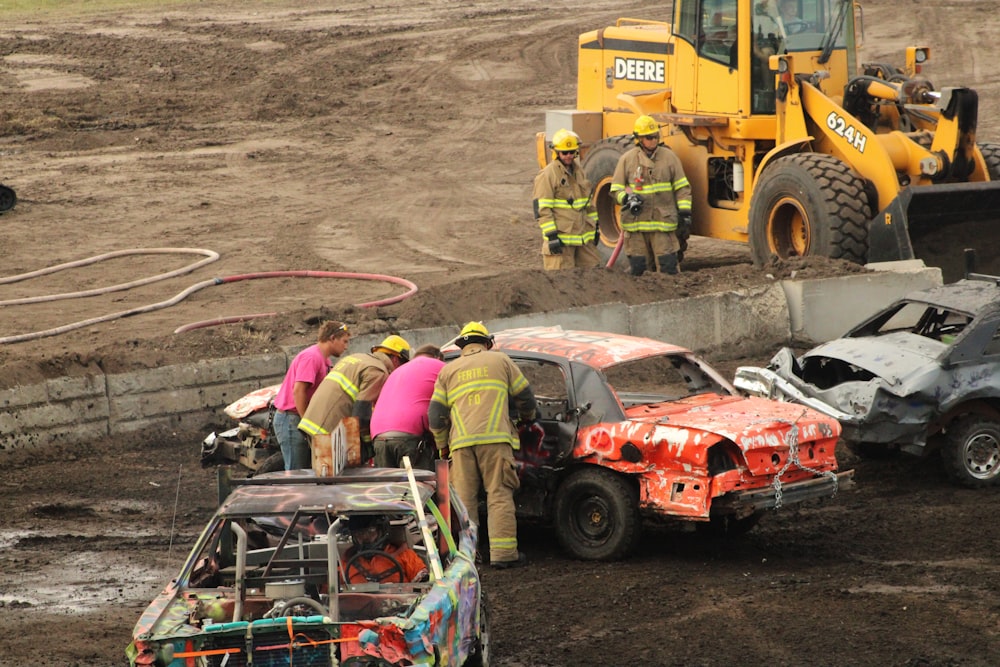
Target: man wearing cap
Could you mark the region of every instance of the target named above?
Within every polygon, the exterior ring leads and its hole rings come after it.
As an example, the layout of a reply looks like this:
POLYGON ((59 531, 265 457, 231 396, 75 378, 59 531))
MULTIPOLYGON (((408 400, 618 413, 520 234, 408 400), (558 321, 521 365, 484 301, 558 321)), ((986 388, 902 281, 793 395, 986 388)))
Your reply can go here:
POLYGON ((357 353, 341 358, 320 384, 301 419, 298 428, 310 436, 331 433, 344 418, 354 416, 361 421, 363 460, 371 459, 369 425, 372 408, 388 375, 410 358, 410 344, 399 335, 390 335, 379 344, 372 347, 370 353, 357 353))
POLYGON ((504 353, 492 350, 493 338, 481 322, 470 322, 464 326, 455 342, 462 351, 460 356, 447 364, 439 373, 428 411, 429 424, 442 459, 451 457, 451 482, 474 522, 479 524, 478 499, 481 479, 486 495, 490 558, 491 565, 496 568, 520 567, 526 564, 526 557, 518 550, 514 492, 520 485, 512 451, 519 446, 518 433, 510 415, 510 402, 512 398, 521 421, 533 421, 536 415, 536 402, 528 382, 516 364, 504 353))
POLYGON ((303 432, 298 429, 299 422, 314 394, 329 371, 331 357, 339 357, 346 351, 350 337, 346 324, 335 321, 326 321, 320 326, 317 337, 317 343, 302 350, 294 358, 290 365, 274 401, 275 412, 273 420, 274 433, 279 444, 286 470, 311 468, 311 450, 303 432))

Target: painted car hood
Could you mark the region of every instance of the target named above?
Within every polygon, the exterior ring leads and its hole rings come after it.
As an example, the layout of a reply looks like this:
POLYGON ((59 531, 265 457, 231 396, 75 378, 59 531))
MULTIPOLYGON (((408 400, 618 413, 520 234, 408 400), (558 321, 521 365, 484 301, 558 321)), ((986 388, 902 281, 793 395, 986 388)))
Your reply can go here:
POLYGON ((729 439, 745 451, 786 446, 782 438, 776 439, 770 436, 787 433, 796 423, 800 430, 800 441, 825 437, 839 433, 839 425, 836 421, 800 405, 778 402, 756 397, 725 396, 714 394, 702 394, 677 401, 632 407, 626 411, 627 417, 632 422, 655 424, 718 436, 713 438, 688 438, 688 443, 696 442, 707 448, 720 439, 729 439))

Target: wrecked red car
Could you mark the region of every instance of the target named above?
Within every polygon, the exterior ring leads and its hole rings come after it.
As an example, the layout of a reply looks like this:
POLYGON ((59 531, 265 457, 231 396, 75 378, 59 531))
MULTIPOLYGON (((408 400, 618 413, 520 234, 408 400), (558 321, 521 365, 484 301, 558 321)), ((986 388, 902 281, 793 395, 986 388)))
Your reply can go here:
POLYGON ((589 560, 612 560, 627 556, 636 547, 644 521, 692 521, 711 530, 735 535, 751 529, 766 511, 812 499, 828 498, 853 485, 853 471, 839 471, 834 449, 841 431, 836 420, 804 406, 739 395, 730 383, 690 350, 655 340, 601 332, 573 331, 557 327, 508 330, 495 334, 495 348, 511 356, 530 382, 537 399, 544 438, 523 437, 517 457, 522 484, 516 496, 519 516, 550 522, 562 547, 574 557, 589 560))

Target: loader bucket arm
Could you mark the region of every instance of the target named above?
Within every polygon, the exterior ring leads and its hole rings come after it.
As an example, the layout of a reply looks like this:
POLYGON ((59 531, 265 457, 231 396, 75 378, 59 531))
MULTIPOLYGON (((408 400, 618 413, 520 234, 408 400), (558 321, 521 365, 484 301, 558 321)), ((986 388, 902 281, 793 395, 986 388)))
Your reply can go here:
POLYGON ((867 261, 872 262, 918 258, 929 265, 941 267, 945 282, 962 278, 963 265, 962 252, 967 243, 954 242, 962 238, 992 239, 1000 232, 1000 181, 967 181, 989 171, 975 166, 984 164, 975 143, 976 99, 974 91, 955 89, 943 91, 941 112, 932 146, 926 149, 898 133, 878 134, 823 93, 806 78, 800 77, 797 82, 809 131, 815 138, 812 150, 836 156, 869 183, 873 194, 872 209, 879 211, 869 223, 867 261))

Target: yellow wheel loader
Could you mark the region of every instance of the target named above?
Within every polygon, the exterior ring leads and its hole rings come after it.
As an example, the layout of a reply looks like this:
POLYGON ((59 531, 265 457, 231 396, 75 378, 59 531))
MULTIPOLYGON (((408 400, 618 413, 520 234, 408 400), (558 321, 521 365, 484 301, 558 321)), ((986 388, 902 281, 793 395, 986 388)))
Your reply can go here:
POLYGON ((608 255, 619 235, 618 208, 610 194, 611 177, 619 156, 631 147, 633 120, 646 113, 662 123, 664 143, 680 157, 693 190, 693 234, 748 243, 755 263, 764 264, 769 258, 814 255, 841 258, 860 263, 915 258, 943 268, 946 281, 961 277, 963 235, 985 243, 1000 236, 1000 144, 976 143, 977 93, 961 86, 936 90, 922 73, 931 52, 927 47, 907 47, 904 67, 858 63, 860 11, 853 0, 674 0, 672 23, 622 17, 614 25, 579 36, 577 109, 546 112, 546 131, 535 136, 538 161, 542 167, 551 157, 547 143, 559 128, 571 129, 582 137, 581 163, 595 190, 604 254, 608 255))

